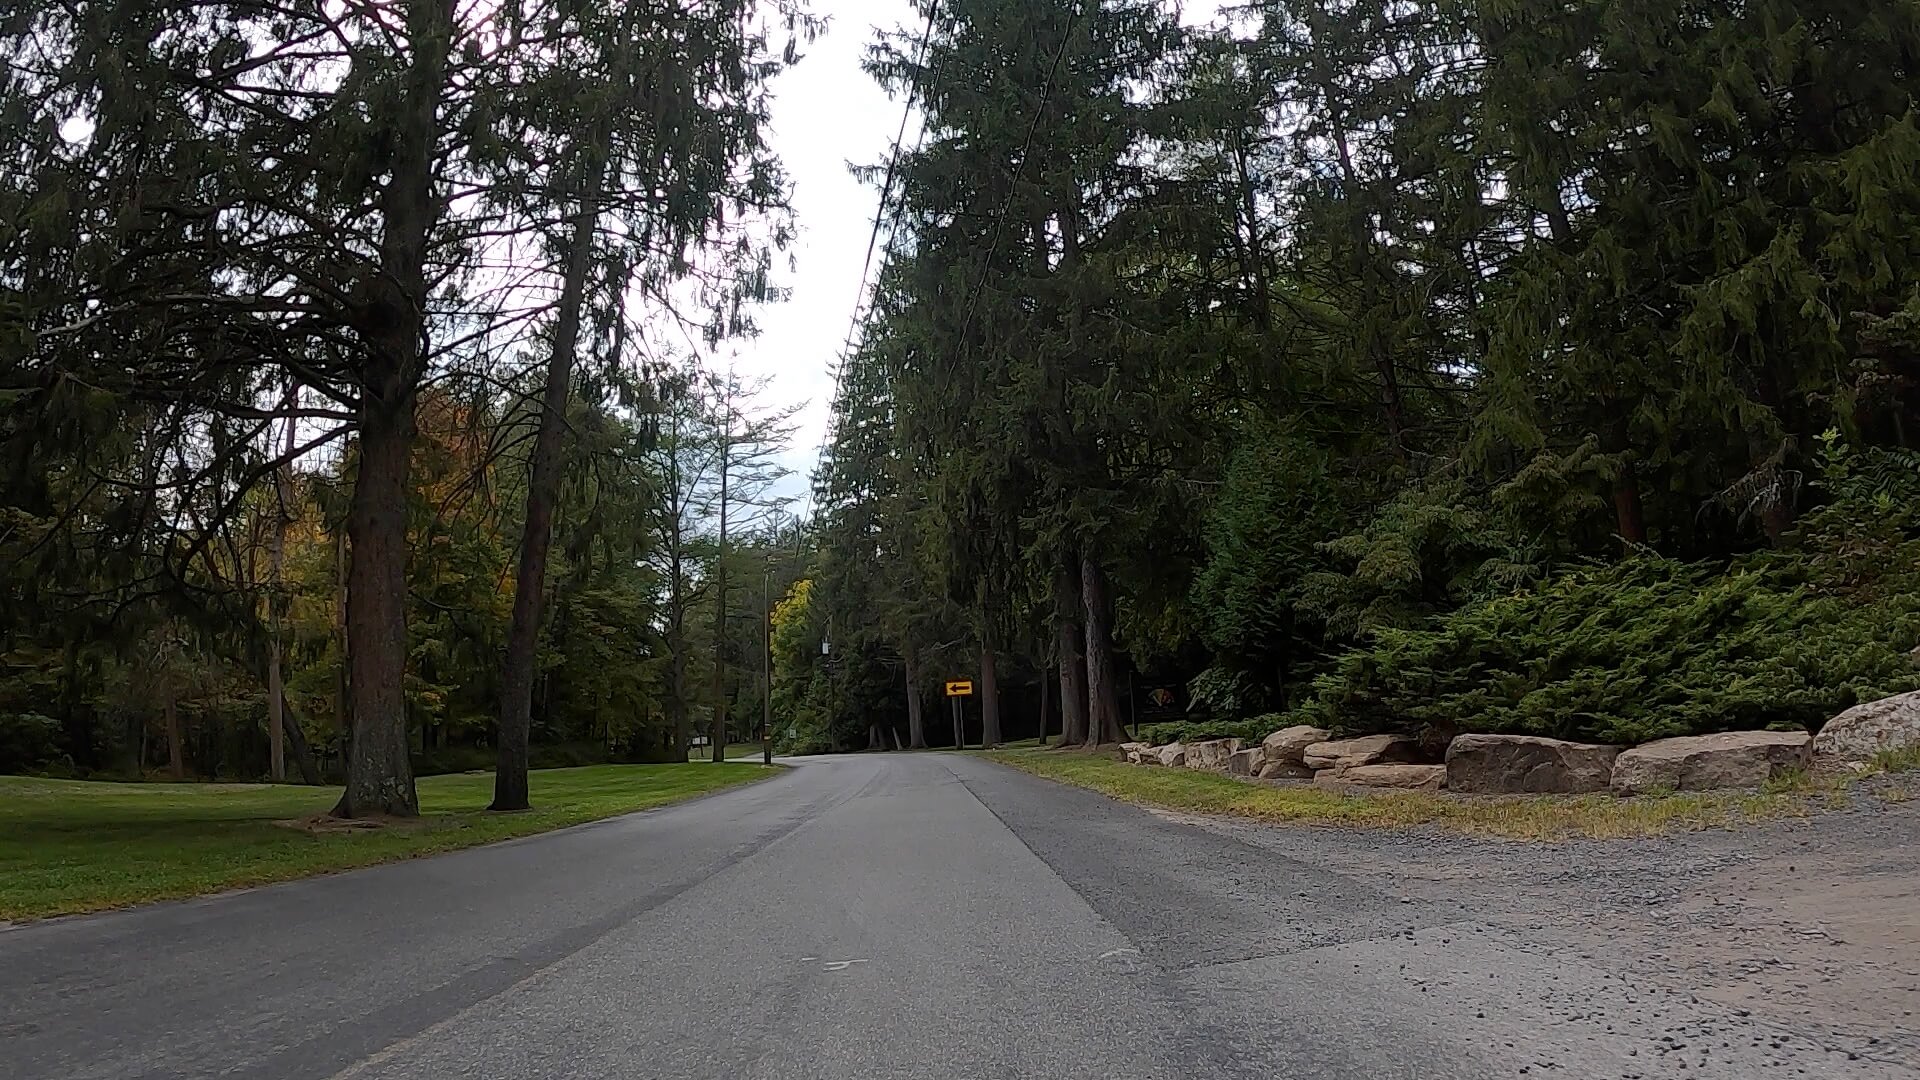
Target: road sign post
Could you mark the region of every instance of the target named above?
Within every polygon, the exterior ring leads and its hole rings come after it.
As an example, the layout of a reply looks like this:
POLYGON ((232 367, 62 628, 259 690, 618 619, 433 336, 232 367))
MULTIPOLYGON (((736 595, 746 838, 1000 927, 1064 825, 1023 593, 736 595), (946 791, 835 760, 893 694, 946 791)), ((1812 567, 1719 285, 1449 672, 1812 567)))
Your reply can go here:
POLYGON ((973 693, 972 681, 968 680, 950 680, 945 683, 945 692, 951 703, 954 736, 956 748, 964 748, 963 699, 973 693))

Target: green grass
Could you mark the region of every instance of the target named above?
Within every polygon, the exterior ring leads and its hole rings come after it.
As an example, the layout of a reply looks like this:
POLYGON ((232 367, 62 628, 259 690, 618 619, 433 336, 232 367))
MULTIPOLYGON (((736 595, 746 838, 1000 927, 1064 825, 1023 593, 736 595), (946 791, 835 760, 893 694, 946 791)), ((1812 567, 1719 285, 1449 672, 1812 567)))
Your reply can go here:
MULTIPOLYGON (((760 742, 728 744, 724 756, 725 762, 745 762, 760 763, 763 753, 763 746, 760 742)), ((706 761, 712 760, 708 747, 697 747, 689 751, 689 760, 706 761)))
POLYGON ((531 774, 532 812, 490 815, 492 774, 472 773, 427 777, 418 781, 422 818, 363 831, 318 833, 274 823, 324 812, 336 801, 339 789, 259 784, 111 783, 0 777, 0 919, 23 919, 95 910, 261 884, 482 844, 657 806, 772 775, 757 764, 611 765, 536 771, 531 774))
POLYGON ((1899 773, 1920 770, 1920 745, 1892 751, 1883 751, 1874 755, 1869 764, 1872 770, 1889 773, 1899 773))
POLYGON ((1306 786, 1281 786, 1255 783, 1208 771, 1127 765, 1102 754, 1069 751, 1017 750, 993 752, 985 756, 1043 777, 1088 788, 1119 799, 1167 809, 1246 817, 1280 822, 1394 828, 1433 824, 1475 834, 1533 840, 1636 837, 1805 815, 1824 805, 1842 805, 1847 795, 1841 787, 1820 785, 1802 778, 1763 792, 1693 792, 1623 799, 1608 795, 1566 796, 1467 797, 1415 792, 1353 794, 1306 786))

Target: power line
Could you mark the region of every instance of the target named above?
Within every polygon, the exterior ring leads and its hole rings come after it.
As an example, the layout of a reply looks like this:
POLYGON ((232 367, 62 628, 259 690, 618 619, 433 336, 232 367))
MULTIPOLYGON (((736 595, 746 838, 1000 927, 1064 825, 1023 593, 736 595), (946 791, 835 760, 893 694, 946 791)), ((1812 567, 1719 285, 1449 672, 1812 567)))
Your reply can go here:
MULTIPOLYGON (((861 309, 864 305, 867 288, 867 277, 870 272, 882 221, 886 215, 889 198, 899 162, 900 150, 911 113, 915 94, 915 86, 910 83, 886 172, 866 252, 859 284, 843 350, 850 347, 861 309)), ((938 12, 938 0, 929 5, 926 25, 916 54, 918 63, 925 62, 938 12)), ((898 212, 897 206, 893 220, 897 228, 898 212)), ((920 138, 924 138, 925 128, 923 124, 920 138)), ((889 229, 890 243, 893 229, 889 229)))
MULTIPOLYGON (((1014 194, 1023 176, 1040 120, 1050 101, 1053 87, 1079 15, 1079 7, 1070 7, 1060 42, 1049 65, 1037 103, 1024 136, 1013 180, 995 216, 994 228, 981 274, 971 288, 959 339, 965 342, 983 288, 999 245, 1014 194)), ((853 336, 867 295, 867 277, 899 157, 899 148, 913 99, 913 93, 910 89, 883 188, 880 206, 877 210, 855 306, 843 347, 842 364, 836 367, 827 429, 816 461, 822 460, 835 432, 831 406, 839 400, 846 358, 851 354, 853 336)), ((939 5, 937 1, 930 8, 920 50, 924 59, 939 5)), ((903 198, 895 207, 894 226, 889 232, 889 244, 897 227, 899 211, 905 206, 903 198)), ((808 517, 812 514, 814 490, 810 483, 808 493, 808 517)), ((919 138, 925 139, 924 123, 919 138)))
MULTIPOLYGON (((868 294, 868 280, 883 220, 887 220, 889 200, 899 165, 901 149, 916 95, 917 84, 910 82, 882 186, 847 332, 844 339, 841 361, 835 365, 833 390, 828 402, 829 409, 827 427, 816 455, 816 471, 833 437, 835 428, 833 410, 840 396, 845 366, 868 294)), ((931 38, 939 13, 939 0, 933 0, 928 9, 925 25, 916 52, 916 63, 925 64, 929 53, 931 38)), ((894 204, 891 223, 888 229, 889 247, 897 230, 900 212, 905 202, 904 198, 894 204)), ((814 484, 808 483, 807 517, 812 518, 814 484)), ((917 155, 927 132, 923 122, 913 152, 917 155)))

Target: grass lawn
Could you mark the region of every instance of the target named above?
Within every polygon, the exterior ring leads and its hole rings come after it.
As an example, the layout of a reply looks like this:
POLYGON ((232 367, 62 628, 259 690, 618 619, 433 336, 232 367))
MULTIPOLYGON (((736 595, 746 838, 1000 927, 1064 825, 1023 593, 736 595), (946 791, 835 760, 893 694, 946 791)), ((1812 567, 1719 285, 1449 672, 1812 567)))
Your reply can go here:
POLYGON ((662 805, 771 775, 772 771, 756 764, 610 765, 535 771, 531 775, 532 812, 488 815, 493 775, 473 773, 427 777, 418 781, 422 818, 363 831, 315 833, 274 823, 326 811, 338 798, 338 789, 266 784, 104 783, 0 776, 0 919, 21 919, 95 910, 266 883, 486 843, 662 805))
MULTIPOLYGON (((724 757, 725 762, 745 761, 758 764, 761 760, 763 753, 763 745, 757 741, 750 743, 734 743, 727 746, 724 757)), ((705 761, 710 760, 709 748, 693 748, 689 755, 691 759, 705 761)))
POLYGON ((1402 827, 1431 824, 1478 834, 1520 839, 1623 838, 1805 815, 1824 806, 1843 805, 1848 797, 1843 785, 1801 778, 1760 791, 1693 792, 1621 799, 1609 795, 1474 797, 1412 792, 1354 795, 1312 787, 1251 782, 1211 771, 1127 765, 1100 753, 1036 750, 993 751, 985 756, 1040 776, 1088 788, 1122 800, 1166 809, 1246 817, 1281 822, 1377 827, 1402 827))

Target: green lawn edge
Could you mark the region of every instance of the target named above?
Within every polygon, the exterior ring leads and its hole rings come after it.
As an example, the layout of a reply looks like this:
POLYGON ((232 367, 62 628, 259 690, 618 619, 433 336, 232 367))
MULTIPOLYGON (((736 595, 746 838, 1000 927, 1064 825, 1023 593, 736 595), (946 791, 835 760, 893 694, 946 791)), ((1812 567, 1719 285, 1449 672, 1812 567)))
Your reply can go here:
POLYGON ((367 831, 318 834, 276 823, 325 812, 338 797, 338 788, 259 784, 123 783, 0 777, 0 921, 20 922, 207 895, 475 847, 661 807, 771 778, 785 770, 779 766, 732 762, 655 765, 606 765, 535 771, 530 775, 533 810, 499 815, 487 811, 494 777, 486 772, 420 778, 421 819, 367 831))

